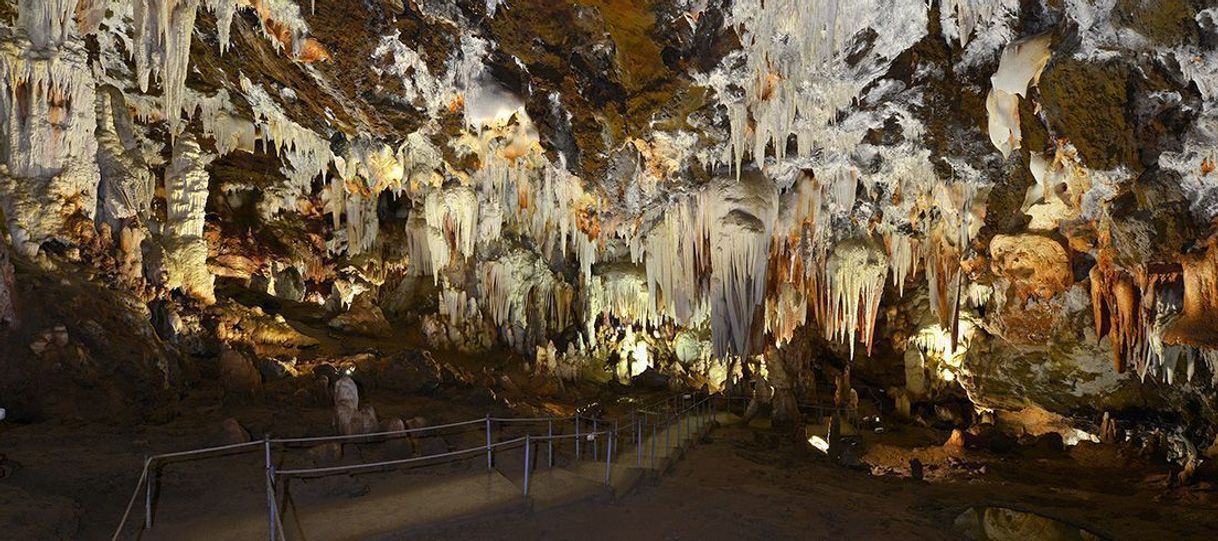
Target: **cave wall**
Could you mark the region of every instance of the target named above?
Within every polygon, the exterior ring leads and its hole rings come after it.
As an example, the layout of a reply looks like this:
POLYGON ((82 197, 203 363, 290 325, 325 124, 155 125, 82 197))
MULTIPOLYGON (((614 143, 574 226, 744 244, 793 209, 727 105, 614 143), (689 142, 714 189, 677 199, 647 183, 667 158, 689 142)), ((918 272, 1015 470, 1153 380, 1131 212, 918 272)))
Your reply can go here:
MULTIPOLYGON (((56 379, 37 336, 64 348, 77 340, 80 317, 29 308, 44 289, 102 286, 129 300, 105 309, 141 323, 115 333, 134 337, 141 362, 104 354, 86 340, 79 354, 123 377, 118 389, 185 386, 191 372, 170 367, 213 362, 231 345, 264 357, 303 358, 315 345, 271 309, 307 314, 342 335, 406 342, 402 328, 416 328, 428 347, 472 353, 504 348, 527 358, 542 377, 571 381, 606 371, 635 376, 649 368, 717 388, 738 375, 737 360, 814 335, 843 363, 875 364, 876 384, 924 400, 962 391, 980 408, 1040 407, 1086 420, 1104 411, 1154 410, 1198 433, 1212 416, 1215 335, 1206 316, 1215 299, 1212 235, 1218 104, 1218 11, 1199 0, 934 1, 584 0, 349 0, 302 4, 292 0, 0 0, 1 207, 15 275, 0 256, 0 320, 11 387, 56 379)), ((39 393, 24 393, 21 402, 37 406, 39 393)))

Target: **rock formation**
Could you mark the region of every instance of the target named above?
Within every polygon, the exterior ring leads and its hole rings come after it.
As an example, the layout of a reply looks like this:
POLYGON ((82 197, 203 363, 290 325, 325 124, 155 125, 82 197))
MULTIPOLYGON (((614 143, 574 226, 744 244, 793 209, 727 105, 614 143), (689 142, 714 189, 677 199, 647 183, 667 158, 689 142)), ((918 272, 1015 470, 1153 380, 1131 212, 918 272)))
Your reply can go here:
MULTIPOLYGON (((414 338, 434 350, 513 355, 533 363, 534 377, 571 383, 659 375, 674 383, 718 390, 738 383, 748 362, 768 363, 776 407, 787 413, 825 367, 853 371, 911 416, 959 398, 981 409, 1043 408, 1090 429, 1103 411, 1121 421, 1139 408, 1178 413, 1181 433, 1212 440, 1218 406, 1218 332, 1208 317, 1218 305, 1214 220, 1218 213, 1218 9, 1201 2, 1170 2, 1157 17, 1129 17, 1113 2, 844 1, 744 0, 629 2, 320 2, 305 6, 295 0, 0 0, 0 205, 7 235, 0 253, 0 334, 18 366, 37 368, 28 336, 6 331, 27 320, 25 290, 72 292, 87 283, 129 300, 106 307, 139 348, 137 369, 118 370, 116 380, 180 387, 215 360, 231 387, 251 388, 259 366, 294 366, 312 350, 341 351, 344 339, 401 345, 414 338)), ((341 430, 361 432, 367 424, 344 383, 341 430)), ((0 388, 21 388, 31 370, 9 370, 0 388)), ((114 363, 85 343, 81 348, 94 363, 114 363)), ((76 324, 37 317, 36 330, 76 324)))

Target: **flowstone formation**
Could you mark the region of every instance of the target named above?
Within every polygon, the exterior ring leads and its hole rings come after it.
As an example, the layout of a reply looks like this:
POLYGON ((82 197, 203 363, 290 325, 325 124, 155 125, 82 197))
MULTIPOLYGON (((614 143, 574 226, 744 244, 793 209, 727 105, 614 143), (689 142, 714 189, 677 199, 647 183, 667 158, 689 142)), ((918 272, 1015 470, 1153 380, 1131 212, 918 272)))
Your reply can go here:
POLYGON ((242 351, 269 381, 341 349, 335 343, 410 345, 471 356, 510 352, 552 391, 591 382, 664 381, 675 387, 752 388, 744 378, 773 373, 779 405, 816 395, 816 383, 847 374, 878 388, 906 414, 963 397, 976 411, 1046 409, 1093 433, 1102 415, 1203 447, 1215 438, 1218 371, 1218 240, 1218 9, 1199 0, 1165 3, 1126 1, 900 0, 412 1, 180 0, 0 0, 0 197, 5 245, 0 254, 1 395, 10 414, 35 418, 54 410, 40 389, 58 377, 32 342, 62 326, 71 338, 98 326, 139 337, 118 353, 86 340, 79 352, 126 382, 89 382, 126 390, 132 381, 159 382, 153 401, 212 374, 225 351, 242 351), (120 299, 103 314, 37 311, 40 295, 98 285, 120 299), (100 318, 139 321, 124 331, 100 318))

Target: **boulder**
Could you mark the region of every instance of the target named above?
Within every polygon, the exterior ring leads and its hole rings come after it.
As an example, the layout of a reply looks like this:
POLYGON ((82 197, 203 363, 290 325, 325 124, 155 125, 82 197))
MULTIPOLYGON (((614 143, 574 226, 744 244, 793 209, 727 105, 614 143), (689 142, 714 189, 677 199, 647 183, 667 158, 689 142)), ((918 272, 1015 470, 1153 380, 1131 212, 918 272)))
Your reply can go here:
POLYGON ((217 437, 217 445, 227 445, 245 443, 251 441, 250 433, 234 418, 229 418, 222 421, 220 432, 217 437))
POLYGON ((382 338, 391 336, 393 331, 380 308, 374 304, 371 295, 363 295, 358 298, 345 313, 337 315, 328 322, 328 326, 333 329, 344 333, 376 338, 382 338))
POLYGON ((653 367, 649 367, 631 379, 631 384, 636 387, 651 389, 668 389, 669 383, 669 377, 656 371, 653 367))
POLYGON ((963 451, 966 446, 966 436, 965 432, 959 429, 954 429, 949 438, 943 445, 944 449, 950 451, 963 451))
POLYGON ((361 382, 379 387, 407 393, 429 392, 435 390, 443 381, 443 371, 427 351, 411 350, 393 357, 372 357, 358 363, 361 382))
POLYGON ((336 464, 343 459, 343 448, 341 444, 337 442, 328 442, 310 448, 307 453, 311 461, 318 466, 324 466, 336 464))
POLYGON ((261 376, 258 370, 246 355, 238 350, 226 348, 221 354, 219 362, 220 381, 227 392, 234 393, 250 393, 257 389, 261 383, 261 376))

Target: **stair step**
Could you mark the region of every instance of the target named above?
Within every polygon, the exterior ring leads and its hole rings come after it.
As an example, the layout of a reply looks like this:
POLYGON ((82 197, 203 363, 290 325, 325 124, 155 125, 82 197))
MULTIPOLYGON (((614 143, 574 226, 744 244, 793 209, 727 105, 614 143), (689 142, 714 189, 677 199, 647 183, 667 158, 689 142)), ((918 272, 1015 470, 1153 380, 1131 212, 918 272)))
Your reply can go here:
POLYGON ((530 474, 529 495, 534 511, 549 509, 579 502, 592 501, 608 502, 612 495, 609 489, 601 482, 596 482, 565 468, 546 468, 542 467, 530 474))
MULTIPOLYGON (((622 463, 614 462, 612 466, 608 490, 615 499, 623 498, 635 489, 647 471, 642 468, 634 467, 633 454, 631 454, 628 461, 623 459, 627 457, 614 457, 622 463)), ((583 462, 571 467, 574 474, 591 482, 599 483, 604 488, 606 476, 606 468, 605 461, 599 462, 583 462)))

